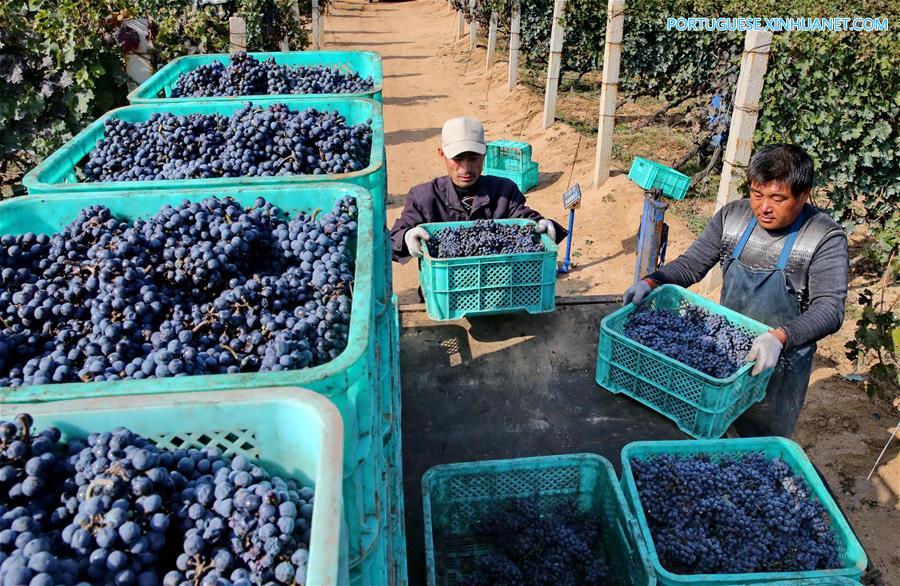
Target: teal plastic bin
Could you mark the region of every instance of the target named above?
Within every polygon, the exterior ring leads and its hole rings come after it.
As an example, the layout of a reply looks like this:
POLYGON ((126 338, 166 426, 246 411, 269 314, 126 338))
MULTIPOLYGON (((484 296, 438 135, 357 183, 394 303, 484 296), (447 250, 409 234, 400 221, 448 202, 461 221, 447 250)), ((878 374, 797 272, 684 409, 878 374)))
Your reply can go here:
POLYGON ((523 194, 530 190, 538 184, 539 179, 538 162, 528 162, 522 171, 512 171, 491 167, 486 164, 483 171, 484 175, 506 178, 512 180, 523 194))
POLYGON ((146 121, 153 113, 166 112, 181 114, 231 114, 246 104, 247 100, 227 102, 196 102, 132 106, 116 109, 105 114, 44 160, 23 178, 23 184, 31 195, 167 190, 207 189, 220 191, 225 188, 270 187, 290 185, 322 184, 332 182, 352 183, 371 191, 373 204, 376 249, 383 252, 376 257, 373 272, 377 297, 387 303, 391 293, 391 270, 389 244, 386 231, 380 228, 386 225, 385 201, 387 186, 385 166, 384 127, 381 105, 373 100, 355 98, 325 99, 314 96, 285 99, 271 98, 252 100, 255 105, 265 106, 283 102, 293 109, 316 108, 321 110, 338 111, 352 125, 372 119, 373 141, 369 166, 357 172, 338 174, 144 181, 128 181, 83 183, 76 180, 75 168, 104 135, 104 121, 110 117, 135 122, 146 121))
POLYGON ((625 496, 636 518, 654 571, 660 584, 676 586, 715 586, 724 584, 741 585, 772 584, 806 585, 841 584, 860 579, 867 565, 866 555, 850 526, 801 447, 790 440, 774 437, 716 440, 643 441, 630 443, 624 447, 621 454, 622 468, 622 486, 625 496), (661 565, 637 491, 631 461, 666 454, 677 456, 708 454, 713 458, 734 457, 752 453, 761 454, 769 459, 779 458, 789 465, 793 473, 803 478, 810 488, 811 495, 819 501, 827 511, 831 526, 837 536, 843 568, 834 570, 787 572, 767 572, 742 574, 688 575, 669 572, 661 565))
POLYGON ((33 416, 36 430, 56 425, 65 438, 83 438, 90 432, 108 432, 121 425, 150 439, 162 448, 219 447, 228 456, 242 454, 257 462, 271 473, 297 479, 315 487, 315 503, 313 511, 307 583, 321 585, 347 584, 349 580, 345 523, 342 519, 342 477, 341 472, 342 424, 340 415, 332 403, 320 395, 302 388, 281 388, 181 394, 176 396, 146 395, 84 399, 17 405, 0 405, 0 418, 10 418, 25 411, 33 416))
MULTIPOLYGON (((384 148, 384 129, 381 105, 372 100, 355 98, 325 99, 313 97, 246 99, 229 102, 209 102, 193 101, 175 104, 160 103, 149 105, 128 106, 110 111, 99 118, 44 160, 23 178, 23 184, 31 195, 51 193, 107 192, 211 188, 264 186, 333 181, 347 182, 360 184, 360 179, 375 176, 383 184, 384 148), (373 131, 372 150, 368 167, 352 173, 316 175, 297 175, 262 177, 224 178, 142 181, 78 182, 75 169, 104 135, 104 124, 107 119, 114 118, 134 123, 147 121, 154 113, 231 115, 249 102, 264 107, 274 104, 285 104, 293 110, 311 108, 337 112, 346 118, 348 124, 353 125, 371 119, 373 131)), ((367 182, 362 185, 374 191, 377 186, 367 182)))
POLYGON ((646 190, 660 189, 665 196, 675 200, 682 200, 686 195, 691 181, 690 177, 671 168, 640 156, 635 156, 628 178, 646 190))
MULTIPOLYGON (((335 401, 344 418, 347 436, 348 464, 354 467, 368 455, 374 438, 381 439, 381 428, 375 426, 375 413, 380 407, 380 397, 374 396, 370 383, 376 366, 372 347, 374 306, 372 285, 373 237, 371 195, 354 185, 331 183, 326 185, 269 188, 231 188, 214 192, 218 197, 229 196, 247 206, 260 196, 292 215, 301 211, 330 210, 335 202, 343 196, 356 197, 359 213, 354 291, 348 347, 335 359, 325 364, 301 370, 176 377, 156 379, 54 384, 0 389, 0 403, 41 402, 80 398, 300 385, 321 393, 335 401)), ((214 194, 209 191, 174 190, 168 192, 106 193, 15 198, 0 202, 0 234, 54 233, 73 220, 82 208, 92 205, 105 205, 118 217, 131 219, 150 216, 166 205, 176 205, 183 200, 198 201, 214 194)))
MULTIPOLYGON (((556 272, 557 245, 544 233, 541 238, 545 248, 543 252, 436 259, 426 250, 419 266, 419 278, 425 299, 427 315, 434 320, 451 320, 480 315, 489 315, 525 311, 529 313, 543 313, 555 310, 556 272)), ((473 225, 471 221, 421 224, 431 236, 443 228, 473 225)), ((502 219, 493 221, 506 224, 525 225, 536 223, 526 219, 502 219)))
POLYGON ((188 55, 174 59, 158 71, 127 96, 130 104, 153 104, 165 101, 171 103, 184 103, 197 100, 208 101, 239 101, 251 98, 265 97, 286 99, 302 95, 313 95, 319 98, 330 99, 352 97, 370 98, 382 102, 383 73, 381 56, 377 52, 365 51, 301 51, 299 52, 251 52, 250 55, 261 61, 271 57, 280 65, 296 67, 303 66, 309 67, 322 66, 335 67, 345 73, 357 73, 364 79, 371 76, 373 82, 372 90, 364 93, 348 94, 270 94, 265 96, 201 97, 174 98, 170 97, 180 75, 194 70, 201 66, 220 61, 227 65, 231 64, 231 55, 227 53, 218 54, 188 55))
POLYGON ((515 499, 536 498, 540 507, 548 511, 562 504, 574 504, 581 513, 600 515, 602 540, 611 571, 610 585, 655 585, 656 581, 647 561, 647 554, 612 467, 606 459, 594 454, 574 454, 441 465, 428 470, 422 480, 427 576, 427 586, 452 586, 463 583, 464 577, 475 569, 478 559, 489 551, 489 545, 479 538, 471 536, 473 524, 500 511, 515 499))
MULTIPOLYGON (((697 438, 714 438, 723 435, 731 423, 754 403, 763 398, 773 369, 751 377, 752 363, 745 364, 727 379, 715 378, 649 348, 627 337, 624 332, 625 323, 637 307, 633 304, 629 304, 604 318, 601 322, 596 380, 598 384, 613 393, 623 393, 643 403, 658 412, 674 420, 683 432, 697 438)), ((654 309, 677 309, 693 305, 723 316, 733 325, 754 337, 769 330, 768 326, 675 285, 663 285, 653 290, 640 305, 654 309)))
POLYGON ((519 172, 525 171, 527 166, 531 163, 532 152, 532 148, 529 143, 509 140, 498 140, 487 143, 487 150, 485 162, 485 167, 493 170, 519 172))

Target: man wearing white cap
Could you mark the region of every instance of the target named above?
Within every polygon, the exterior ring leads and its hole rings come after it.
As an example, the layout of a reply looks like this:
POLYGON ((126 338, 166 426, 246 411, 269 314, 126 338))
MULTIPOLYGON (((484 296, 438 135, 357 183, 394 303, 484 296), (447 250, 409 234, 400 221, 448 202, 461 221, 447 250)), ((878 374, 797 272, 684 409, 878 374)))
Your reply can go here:
POLYGON ((526 218, 538 222, 538 232, 545 232, 558 243, 566 237, 566 231, 554 221, 545 219, 538 213, 525 205, 525 197, 512 180, 482 174, 486 146, 483 126, 476 118, 458 117, 449 120, 444 124, 438 153, 447 167, 447 175, 413 187, 407 196, 403 211, 391 230, 393 259, 402 262, 423 255, 423 242, 429 239, 428 234, 418 225, 423 223, 485 219, 526 218))

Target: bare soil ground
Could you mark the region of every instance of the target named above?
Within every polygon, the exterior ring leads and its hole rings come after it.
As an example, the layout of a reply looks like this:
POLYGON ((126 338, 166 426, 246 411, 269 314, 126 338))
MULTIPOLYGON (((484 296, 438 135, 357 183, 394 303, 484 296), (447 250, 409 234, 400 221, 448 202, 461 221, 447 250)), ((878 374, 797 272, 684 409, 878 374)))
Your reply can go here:
MULTIPOLYGON (((436 152, 443 121, 457 115, 478 116, 485 124, 488 140, 504 138, 529 142, 540 167, 540 185, 527 194, 529 206, 565 224, 567 215, 560 202, 562 192, 571 184, 580 183, 586 196, 577 215, 573 244, 575 268, 558 283, 558 295, 622 293, 632 281, 636 235, 642 207, 642 190, 625 177, 632 157, 637 153, 671 164, 690 147, 690 134, 676 114, 637 132, 629 125, 657 107, 651 100, 624 105, 616 132, 613 175, 600 189, 590 186, 596 145, 590 131, 596 125, 598 102, 590 93, 563 92, 558 109, 560 118, 568 121, 543 130, 541 120, 543 96, 530 89, 541 83, 534 75, 510 93, 507 88, 506 54, 499 50, 495 64, 487 69, 484 41, 472 52, 467 37, 455 41, 456 17, 443 0, 415 0, 407 2, 370 4, 357 0, 335 2, 325 20, 325 49, 378 50, 384 58, 384 97, 388 169, 388 224, 399 216, 407 191, 414 185, 445 173, 436 152)), ((824 474, 840 500, 884 584, 900 584, 900 439, 894 440, 868 483, 865 479, 900 416, 889 397, 871 398, 860 384, 844 378, 854 370, 844 355, 844 345, 853 335, 855 320, 859 315, 855 292, 851 292, 844 329, 820 344, 806 403, 795 437, 824 474)), ((712 212, 717 178, 712 178, 705 197, 691 198, 673 208, 669 216, 669 259, 684 251, 712 212)), ((414 262, 394 268, 394 287, 403 303, 416 303, 417 276, 414 262)), ((854 290, 872 284, 861 277, 854 280, 854 290)))

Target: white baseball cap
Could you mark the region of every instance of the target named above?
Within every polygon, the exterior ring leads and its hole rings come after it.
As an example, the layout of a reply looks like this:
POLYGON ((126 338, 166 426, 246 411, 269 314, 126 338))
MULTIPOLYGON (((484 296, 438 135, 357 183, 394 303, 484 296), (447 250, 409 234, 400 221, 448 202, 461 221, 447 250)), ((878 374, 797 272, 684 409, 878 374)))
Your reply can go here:
POLYGON ((453 158, 464 152, 472 152, 483 155, 486 151, 486 144, 484 138, 484 128, 480 121, 471 117, 458 117, 447 120, 444 124, 442 129, 441 144, 444 155, 449 158, 453 158))

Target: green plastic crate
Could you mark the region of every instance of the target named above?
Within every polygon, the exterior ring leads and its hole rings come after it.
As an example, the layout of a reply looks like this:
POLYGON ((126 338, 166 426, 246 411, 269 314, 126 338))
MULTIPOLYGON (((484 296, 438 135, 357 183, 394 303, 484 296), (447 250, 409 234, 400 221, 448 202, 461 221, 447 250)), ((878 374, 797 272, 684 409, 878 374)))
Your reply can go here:
POLYGON ((523 171, 508 171, 501 169, 490 167, 486 164, 483 171, 484 175, 506 178, 512 180, 523 194, 537 185, 539 176, 538 165, 535 161, 528 163, 523 171))
MULTIPOLYGON (((361 178, 379 174, 384 164, 384 129, 381 105, 372 100, 355 98, 331 99, 303 96, 287 98, 265 98, 227 102, 210 102, 192 101, 177 104, 159 103, 123 107, 107 112, 44 160, 23 178, 23 184, 28 190, 29 194, 128 191, 264 186, 333 181, 356 183, 361 178), (134 123, 147 121, 155 113, 222 115, 232 115, 249 101, 258 106, 265 107, 275 104, 287 104, 293 111, 308 108, 339 112, 351 126, 372 119, 373 136, 369 167, 355 172, 338 174, 194 179, 146 181, 78 182, 75 169, 104 135, 104 122, 110 118, 123 120, 134 123)), ((376 186, 365 184, 370 190, 376 186)))
POLYGON ((52 234, 76 217, 79 211, 88 205, 105 205, 118 217, 130 218, 150 216, 166 204, 176 205, 185 199, 195 201, 214 195, 229 196, 248 206, 259 195, 291 214, 318 209, 330 210, 337 199, 346 195, 356 198, 359 211, 355 280, 348 346, 337 358, 325 364, 301 370, 175 377, 162 379, 127 380, 95 383, 67 383, 0 389, 0 404, 50 402, 70 399, 242 389, 301 385, 332 399, 344 418, 345 513, 348 518, 351 560, 372 546, 380 528, 379 514, 384 490, 380 483, 383 466, 380 387, 372 383, 379 368, 374 351, 374 340, 379 334, 374 318, 373 279, 372 271, 374 255, 371 195, 362 188, 350 184, 326 183, 322 185, 229 188, 218 190, 185 190, 40 196, 16 198, 0 202, 0 234, 32 232, 52 234))
MULTIPOLYGON (((83 383, 54 384, 0 389, 0 403, 32 402, 106 396, 267 387, 271 386, 302 385, 332 397, 344 416, 348 446, 354 465, 368 455, 375 436, 374 411, 379 405, 373 403, 369 368, 375 366, 370 344, 373 335, 372 262, 373 257, 371 195, 356 186, 333 183, 321 186, 227 189, 214 192, 218 196, 229 196, 245 205, 251 204, 259 195, 291 214, 303 211, 309 212, 318 208, 330 210, 334 202, 346 195, 356 198, 359 211, 355 282, 348 346, 336 359, 325 364, 296 371, 245 373, 83 383)), ((176 205, 183 200, 198 201, 214 194, 209 191, 185 191, 122 193, 13 198, 0 203, 0 234, 55 233, 76 217, 80 210, 90 205, 105 205, 119 218, 148 217, 166 205, 176 205)))
POLYGON ((628 178, 646 190, 655 189, 660 189, 665 196, 675 200, 683 200, 690 185, 690 177, 671 168, 640 156, 635 156, 628 178))
POLYGON ((428 586, 450 586, 461 584, 465 576, 475 568, 478 558, 489 551, 489 543, 470 535, 475 522, 496 513, 515 499, 536 497, 541 508, 548 511, 562 504, 574 504, 581 513, 598 514, 602 520, 602 539, 612 573, 611 585, 655 585, 656 581, 647 561, 647 554, 612 467, 606 459, 593 454, 574 454, 441 465, 431 468, 423 477, 424 524, 428 586))
POLYGON ((801 447, 790 440, 773 437, 717 440, 641 441, 627 444, 621 452, 622 470, 622 486, 626 499, 635 515, 654 571, 660 584, 676 586, 698 586, 774 584, 807 585, 837 584, 860 579, 867 565, 866 555, 850 526, 801 447), (669 572, 660 563, 644 512, 641 506, 630 461, 665 454, 676 456, 689 456, 703 453, 715 458, 732 457, 755 453, 761 454, 769 459, 780 458, 809 485, 811 493, 826 509, 838 541, 843 568, 835 570, 733 574, 686 575, 669 572))
MULTIPOLYGON (((75 174, 75 168, 104 135, 104 121, 111 117, 133 122, 146 121, 153 113, 168 112, 179 114, 231 114, 243 106, 247 101, 221 102, 197 102, 132 106, 116 109, 105 114, 44 160, 23 178, 23 184, 31 195, 167 190, 243 188, 256 186, 269 187, 288 185, 320 184, 333 182, 352 183, 370 191, 373 197, 374 225, 383 227, 386 223, 386 201, 387 185, 385 165, 384 126, 381 104, 371 100, 354 98, 328 99, 312 96, 286 99, 268 98, 251 101, 256 105, 265 106, 283 102, 294 110, 312 107, 322 110, 335 110, 345 117, 350 125, 372 119, 373 139, 369 166, 357 172, 338 174, 171 180, 78 183, 75 174)), ((376 258, 373 270, 377 297, 387 303, 391 293, 390 245, 386 230, 375 230, 376 250, 389 249, 376 258)))
MULTIPOLYGON (((419 266, 419 278, 425 299, 427 315, 434 320, 452 320, 474 315, 487 315, 525 311, 532 314, 555 310, 556 266, 557 245, 543 233, 544 252, 437 259, 426 250, 419 266)), ((428 223, 421 225, 431 236, 443 228, 472 225, 471 221, 428 223)), ((501 219, 496 222, 520 225, 536 224, 531 219, 501 219)))
POLYGON ((331 99, 351 97, 363 97, 382 102, 383 74, 381 57, 377 52, 363 51, 302 51, 298 52, 251 52, 250 55, 261 61, 272 57, 277 64, 295 67, 304 66, 310 67, 321 66, 336 67, 344 73, 357 73, 363 78, 372 77, 374 87, 368 92, 353 94, 274 94, 255 96, 217 97, 196 97, 174 98, 170 97, 180 75, 194 70, 201 66, 220 61, 227 65, 231 64, 231 55, 227 53, 217 54, 187 55, 174 59, 154 74, 128 95, 129 104, 150 104, 159 103, 164 100, 171 103, 183 103, 200 100, 205 101, 239 101, 246 98, 268 97, 289 98, 301 95, 311 95, 321 98, 331 99))
POLYGON ((531 162, 532 152, 532 148, 530 143, 507 140, 498 140, 487 143, 487 150, 486 154, 485 167, 496 170, 511 172, 523 172, 531 162))
POLYGON ((342 423, 340 415, 332 403, 318 394, 302 388, 280 388, 227 392, 193 393, 171 396, 137 396, 74 400, 18 405, 0 405, 0 417, 6 418, 22 412, 33 414, 36 429, 57 426, 66 438, 81 438, 92 432, 110 431, 119 426, 124 426, 166 448, 216 446, 229 456, 242 454, 261 464, 272 473, 293 478, 312 484, 316 491, 312 522, 307 584, 323 585, 346 584, 348 579, 346 530, 342 517, 341 486, 342 423))
MULTIPOLYGON (((746 364, 728 378, 719 380, 638 343, 625 335, 624 326, 628 318, 635 310, 635 304, 629 304, 604 318, 601 323, 596 379, 599 385, 614 393, 625 393, 675 421, 686 434, 699 438, 721 437, 732 422, 754 403, 763 398, 773 370, 769 369, 757 376, 751 376, 752 364, 746 364)), ((675 285, 663 285, 653 290, 641 304, 641 307, 673 309, 694 305, 723 316, 732 324, 753 337, 769 330, 768 326, 675 285)))

